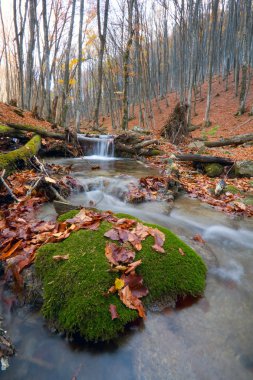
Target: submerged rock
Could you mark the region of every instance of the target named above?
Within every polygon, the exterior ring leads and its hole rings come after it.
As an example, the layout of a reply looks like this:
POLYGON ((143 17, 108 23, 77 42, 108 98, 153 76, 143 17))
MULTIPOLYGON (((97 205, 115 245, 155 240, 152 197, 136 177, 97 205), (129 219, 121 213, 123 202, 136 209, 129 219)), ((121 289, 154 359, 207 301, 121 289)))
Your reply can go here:
MULTIPOLYGON (((88 341, 105 341, 115 338, 126 329, 128 323, 138 318, 138 312, 128 308, 121 302, 117 294, 108 294, 109 289, 121 274, 110 271, 110 266, 105 255, 105 246, 108 239, 104 237, 105 232, 112 228, 112 224, 108 222, 102 222, 97 231, 82 230, 72 233, 70 237, 59 243, 47 244, 38 250, 35 263, 37 276, 42 280, 43 288, 44 304, 42 310, 46 319, 60 331, 63 331, 71 335, 77 334, 88 341), (112 320, 109 310, 110 305, 116 305, 119 318, 112 320), (68 259, 56 262, 52 257, 58 255, 68 255, 68 259)), ((193 250, 167 229, 162 227, 145 223, 145 225, 157 228, 165 234, 164 253, 158 253, 152 247, 154 240, 150 235, 142 243, 142 249, 136 253, 136 260, 142 259, 142 263, 135 272, 143 277, 144 283, 150 293, 142 299, 145 306, 148 307, 166 297, 172 300, 189 295, 196 297, 203 294, 205 286, 206 267, 203 261, 193 250)), ((59 218, 62 222, 78 212, 72 211, 59 218)), ((119 217, 135 219, 125 215, 119 215, 119 217)))

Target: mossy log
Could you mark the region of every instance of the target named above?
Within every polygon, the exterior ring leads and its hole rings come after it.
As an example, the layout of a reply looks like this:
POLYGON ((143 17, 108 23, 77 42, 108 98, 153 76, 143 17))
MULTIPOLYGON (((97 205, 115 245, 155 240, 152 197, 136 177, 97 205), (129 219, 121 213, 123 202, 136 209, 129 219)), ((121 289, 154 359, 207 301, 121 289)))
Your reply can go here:
POLYGON ((47 137, 61 140, 65 140, 66 139, 66 135, 64 134, 52 132, 47 131, 47 130, 40 127, 38 127, 27 125, 23 125, 12 123, 7 123, 7 126, 11 127, 13 129, 20 131, 24 131, 33 132, 43 137, 47 137))
MULTIPOLYGON (((108 222, 102 222, 100 227, 97 231, 82 230, 72 233, 70 237, 59 243, 51 243, 40 248, 36 254, 35 267, 38 278, 42 281, 44 302, 42 311, 46 319, 60 331, 73 335, 77 334, 88 341, 107 341, 115 338, 124 331, 128 323, 137 319, 138 315, 137 311, 127 308, 120 300, 117 294, 108 294, 108 289, 113 285, 116 278, 121 274, 110 271, 110 266, 105 255, 105 247, 107 239, 103 234, 113 226, 108 222), (112 320, 109 310, 110 303, 116 306, 119 318, 112 320), (57 263, 52 256, 69 254, 69 259, 57 263)), ((148 237, 143 241, 141 250, 136 255, 136 260, 142 259, 142 263, 135 271, 143 277, 144 285, 149 289, 149 294, 142 299, 146 307, 157 305, 157 302, 167 306, 168 304, 176 301, 178 297, 184 297, 188 295, 196 297, 202 295, 205 287, 206 267, 202 259, 188 246, 166 228, 145 223, 145 225, 157 228, 165 234, 164 254, 157 253, 152 247, 154 238, 148 237), (183 251, 184 255, 180 254, 179 247, 183 251)), ((63 221, 74 216, 79 211, 71 211, 57 219, 63 221)), ((118 217, 134 218, 128 215, 119 214, 118 217)))
POLYGON ((28 141, 25 145, 18 149, 7 153, 0 154, 0 170, 1 170, 5 169, 7 174, 9 174, 14 171, 18 168, 23 167, 28 159, 37 154, 40 148, 41 144, 41 137, 37 135, 36 134, 33 138, 28 141))
POLYGON ((218 147, 232 145, 239 145, 243 144, 247 142, 253 142, 253 134, 244 134, 246 135, 241 135, 233 137, 229 139, 222 139, 218 141, 208 141, 204 143, 206 147, 218 147))
POLYGON ((5 125, 1 125, 0 123, 0 137, 7 137, 5 136, 12 137, 17 137, 24 136, 23 132, 22 131, 18 131, 13 128, 7 126, 5 125))

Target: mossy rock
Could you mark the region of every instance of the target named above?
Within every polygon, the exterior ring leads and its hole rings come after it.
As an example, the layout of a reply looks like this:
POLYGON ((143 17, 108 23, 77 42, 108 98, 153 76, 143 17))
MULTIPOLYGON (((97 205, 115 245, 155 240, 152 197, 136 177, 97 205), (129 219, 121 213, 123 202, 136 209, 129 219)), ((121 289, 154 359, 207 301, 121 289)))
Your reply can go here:
POLYGON ((229 192, 233 194, 237 194, 242 192, 236 187, 232 185, 226 185, 225 190, 225 192, 229 192))
MULTIPOLYGON (((131 310, 124 305, 115 293, 105 297, 106 293, 120 274, 108 271, 110 266, 105 256, 105 246, 107 239, 103 234, 113 226, 107 222, 102 222, 98 231, 81 230, 72 233, 70 237, 61 242, 47 244, 38 250, 35 263, 36 273, 43 283, 44 301, 42 310, 44 317, 59 330, 72 334, 77 334, 88 341, 104 341, 114 339, 125 330, 127 324, 137 319, 138 315, 136 310, 131 310), (109 310, 110 303, 116 305, 119 318, 112 320, 109 310), (69 254, 69 259, 65 261, 55 262, 52 256, 69 254)), ((179 297, 190 295, 196 297, 202 295, 205 287, 206 267, 203 261, 194 251, 171 232, 165 228, 145 223, 146 225, 158 228, 165 234, 166 238, 164 245, 165 254, 156 253, 152 247, 154 241, 151 236, 144 241, 142 250, 136 254, 136 259, 142 259, 142 263, 135 272, 143 276, 145 286, 149 288, 149 295, 141 300, 147 307, 167 296, 175 300, 179 297), (183 257, 179 252, 179 247, 185 252, 183 257)), ((71 211, 58 219, 62 221, 73 216, 79 211, 71 211)), ((120 217, 134 218, 133 217, 120 214, 120 217)))
POLYGON ((216 177, 220 176, 223 172, 223 166, 217 163, 209 163, 204 165, 204 169, 206 173, 209 177, 216 177))

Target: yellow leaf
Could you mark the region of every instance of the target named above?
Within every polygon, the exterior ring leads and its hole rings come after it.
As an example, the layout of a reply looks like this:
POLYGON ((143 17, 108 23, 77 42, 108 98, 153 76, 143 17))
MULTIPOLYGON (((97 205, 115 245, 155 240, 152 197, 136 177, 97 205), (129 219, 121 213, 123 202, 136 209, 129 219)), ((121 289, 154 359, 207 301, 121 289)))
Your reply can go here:
POLYGON ((123 280, 122 279, 116 278, 115 281, 115 287, 118 291, 119 290, 123 288, 125 284, 123 280))
POLYGON ((75 85, 76 81, 75 79, 70 79, 69 81, 69 85, 75 85))

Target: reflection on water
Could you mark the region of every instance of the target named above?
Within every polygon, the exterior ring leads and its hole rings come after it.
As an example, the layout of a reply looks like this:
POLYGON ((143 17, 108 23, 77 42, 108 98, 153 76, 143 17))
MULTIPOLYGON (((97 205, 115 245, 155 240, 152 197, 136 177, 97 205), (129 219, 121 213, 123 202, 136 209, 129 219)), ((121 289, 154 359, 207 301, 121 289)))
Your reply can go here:
MULTIPOLYGON (((207 242, 205 250, 213 252, 215 259, 211 261, 207 282, 205 297, 187 307, 181 307, 176 310, 166 309, 161 313, 149 312, 145 325, 131 327, 131 331, 114 344, 102 346, 79 345, 67 342, 64 338, 49 332, 38 313, 33 313, 24 309, 11 312, 8 302, 2 302, 2 308, 7 318, 7 327, 17 347, 17 355, 11 362, 11 367, 1 375, 3 379, 69 380, 74 379, 128 379, 147 380, 160 379, 193 380, 234 379, 247 380, 253 377, 253 341, 252 337, 253 323, 253 298, 252 294, 253 278, 253 267, 252 256, 253 252, 252 221, 232 219, 195 200, 182 197, 171 211, 166 203, 160 202, 146 203, 138 205, 127 205, 121 200, 128 183, 143 175, 150 174, 149 169, 132 161, 120 161, 101 163, 101 169, 93 171, 77 160, 65 160, 66 164, 73 163, 73 172, 87 187, 87 192, 71 198, 77 204, 84 204, 89 200, 96 200, 102 197, 98 207, 132 214, 150 222, 155 222, 168 227, 179 235, 196 249, 200 244, 191 240, 193 234, 200 233, 207 242)), ((44 209, 44 215, 53 214, 51 209, 44 209)), ((152 175, 156 175, 156 171, 151 171, 152 175)))

